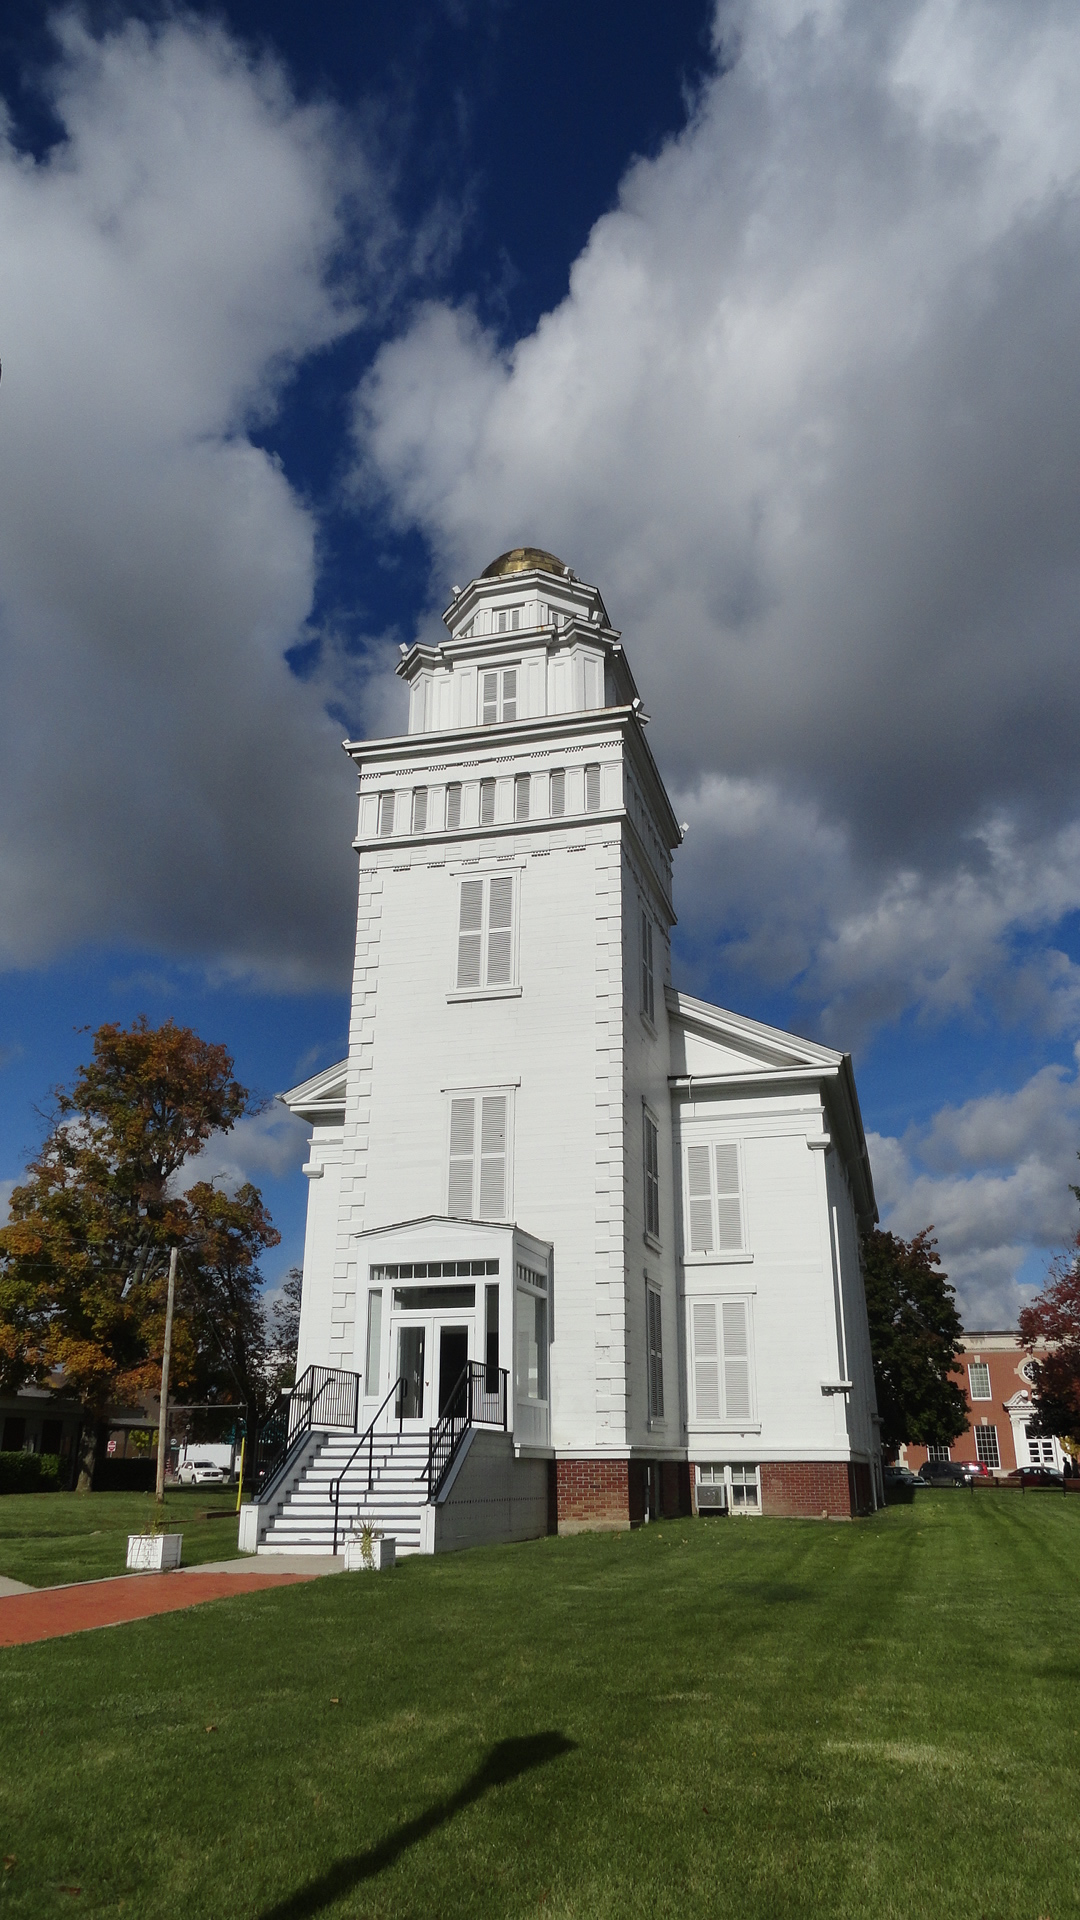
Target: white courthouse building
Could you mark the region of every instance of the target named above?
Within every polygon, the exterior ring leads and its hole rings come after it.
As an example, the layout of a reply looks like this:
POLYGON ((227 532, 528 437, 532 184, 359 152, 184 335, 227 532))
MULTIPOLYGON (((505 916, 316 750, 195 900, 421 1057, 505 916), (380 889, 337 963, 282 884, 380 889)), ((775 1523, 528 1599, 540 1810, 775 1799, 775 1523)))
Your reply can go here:
POLYGON ((409 688, 408 734, 346 745, 359 775, 357 940, 348 1059, 282 1096, 312 1127, 297 1402, 309 1410, 245 1520, 247 1540, 271 1551, 324 1541, 336 1478, 339 1515, 384 1518, 407 1548, 628 1525, 666 1513, 713 1510, 845 1518, 879 1503, 879 1445, 858 1239, 877 1214, 850 1058, 680 993, 671 979, 672 857, 682 836, 646 739, 646 719, 627 657, 598 591, 547 552, 518 548, 454 594, 441 644, 409 647, 397 670, 409 688))

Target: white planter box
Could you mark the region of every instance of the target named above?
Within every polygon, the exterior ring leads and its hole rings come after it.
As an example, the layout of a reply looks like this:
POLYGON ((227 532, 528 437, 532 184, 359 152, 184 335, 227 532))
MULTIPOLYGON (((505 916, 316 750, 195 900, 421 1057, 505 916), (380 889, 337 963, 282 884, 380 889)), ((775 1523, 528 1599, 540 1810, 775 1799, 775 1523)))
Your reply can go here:
POLYGON ((168 1534, 137 1534, 128 1536, 127 1570, 144 1571, 164 1571, 178 1568, 181 1560, 182 1533, 168 1534))
POLYGON ((370 1565, 364 1561, 361 1542, 357 1540, 348 1540, 345 1545, 345 1572, 352 1572, 369 1570, 380 1571, 391 1569, 396 1566, 396 1541, 394 1537, 378 1536, 372 1543, 370 1565))

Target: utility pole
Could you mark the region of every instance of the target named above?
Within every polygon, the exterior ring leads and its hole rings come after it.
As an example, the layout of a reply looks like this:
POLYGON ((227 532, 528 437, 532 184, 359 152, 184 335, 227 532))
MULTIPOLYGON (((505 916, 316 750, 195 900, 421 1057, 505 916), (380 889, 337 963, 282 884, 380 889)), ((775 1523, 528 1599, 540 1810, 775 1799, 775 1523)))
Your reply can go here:
POLYGON ((168 1393, 178 1251, 174 1245, 170 1251, 166 1315, 163 1349, 159 1417, 156 1489, 156 1502, 160 1507, 164 1502, 164 1482, 167 1445, 168 1393))

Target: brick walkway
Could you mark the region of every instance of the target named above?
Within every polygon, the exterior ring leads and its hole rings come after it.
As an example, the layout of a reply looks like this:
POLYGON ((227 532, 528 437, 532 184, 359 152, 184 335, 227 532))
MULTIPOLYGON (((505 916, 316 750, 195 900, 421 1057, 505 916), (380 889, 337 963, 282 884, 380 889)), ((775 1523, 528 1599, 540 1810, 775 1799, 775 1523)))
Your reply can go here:
POLYGON ((0 1597, 0 1646, 20 1645, 180 1610, 211 1600, 298 1582, 313 1577, 302 1573, 177 1572, 124 1576, 0 1597))

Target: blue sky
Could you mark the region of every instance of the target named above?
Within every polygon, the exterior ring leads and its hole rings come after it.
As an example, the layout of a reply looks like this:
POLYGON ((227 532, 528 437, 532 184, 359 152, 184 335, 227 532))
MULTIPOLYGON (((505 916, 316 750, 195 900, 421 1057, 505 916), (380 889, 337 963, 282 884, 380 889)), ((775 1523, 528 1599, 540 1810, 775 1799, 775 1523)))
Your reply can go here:
MULTIPOLYGON (((228 1044, 247 1083, 268 1095, 343 1053, 352 904, 351 783, 340 738, 401 725, 396 649, 435 621, 449 587, 519 540, 550 546, 602 588, 652 713, 651 739, 690 835, 679 861, 677 968, 693 992, 853 1051, 884 1216, 904 1234, 934 1221, 969 1324, 1006 1324, 1076 1220, 1069 1188, 1080 1138, 1080 801, 1076 774, 1080 228, 1080 30, 1073 7, 1048 0, 902 0, 881 11, 836 0, 581 6, 449 0, 404 6, 88 6, 75 13, 12 1, 0 29, 7 136, 0 167, 0 1194, 38 1141, 50 1086, 70 1079, 100 1021, 171 1015, 228 1044)), ((283 1234, 271 1282, 301 1253, 303 1136, 273 1107, 211 1153, 210 1171, 263 1184, 283 1234)))

